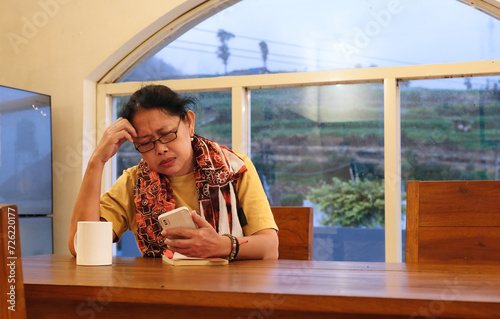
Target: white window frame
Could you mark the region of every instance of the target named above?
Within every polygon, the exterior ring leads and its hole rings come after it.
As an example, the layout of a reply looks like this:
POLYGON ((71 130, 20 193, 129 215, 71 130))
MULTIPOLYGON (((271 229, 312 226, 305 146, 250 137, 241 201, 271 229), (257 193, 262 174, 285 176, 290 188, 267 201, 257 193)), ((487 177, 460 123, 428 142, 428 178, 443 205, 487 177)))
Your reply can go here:
MULTIPOLYGON (((399 91, 398 83, 402 81, 500 75, 500 60, 394 67, 345 69, 341 70, 239 76, 157 81, 147 81, 151 84, 163 84, 180 93, 211 91, 232 91, 232 149, 250 155, 250 93, 252 89, 294 87, 343 84, 374 83, 383 83, 384 89, 384 148, 385 192, 385 262, 402 262, 401 213, 401 146, 400 139, 401 133, 399 91)), ((98 122, 97 133, 99 139, 107 126, 111 124, 113 111, 112 98, 116 96, 130 95, 142 86, 143 82, 132 82, 112 83, 126 72, 127 67, 151 54, 158 43, 164 42, 167 34, 173 40, 196 23, 239 1, 237 0, 212 0, 204 3, 165 27, 146 43, 136 49, 130 56, 108 73, 97 86, 97 119, 105 119, 98 122), (172 34, 173 30, 178 33, 172 34)), ((461 1, 477 7, 480 3, 483 10, 496 18, 500 17, 498 8, 483 1, 461 1)), ((111 161, 106 167, 103 179, 103 188, 107 190, 111 186, 115 162, 111 161)))

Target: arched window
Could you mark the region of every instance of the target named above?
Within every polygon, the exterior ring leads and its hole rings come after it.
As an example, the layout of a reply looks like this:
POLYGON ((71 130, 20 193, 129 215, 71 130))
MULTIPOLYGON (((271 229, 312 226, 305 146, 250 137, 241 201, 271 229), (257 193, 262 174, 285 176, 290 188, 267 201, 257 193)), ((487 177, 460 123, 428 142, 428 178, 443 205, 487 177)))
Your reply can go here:
POLYGON ((274 73, 305 72, 357 68, 401 66, 459 62, 495 59, 500 53, 500 43, 493 40, 500 36, 500 23, 495 19, 458 1, 451 0, 443 1, 424 0, 420 1, 388 0, 351 2, 347 1, 254 0, 240 2, 198 24, 164 47, 160 51, 143 63, 136 65, 118 81, 143 81, 274 73))
MULTIPOLYGON (((189 30, 158 35, 158 45, 143 54, 143 58, 113 77, 117 83, 101 84, 106 95, 113 97, 114 110, 118 112, 124 97, 137 89, 140 82, 165 84, 180 92, 198 96, 196 132, 250 155, 257 168, 271 205, 312 205, 315 209, 315 241, 314 258, 318 260, 381 261, 400 261, 404 247, 405 185, 407 180, 456 179, 498 179, 498 128, 500 124, 500 43, 496 40, 500 34, 500 9, 485 3, 481 11, 459 1, 411 1, 247 0, 228 5, 236 1, 209 1, 182 17, 166 30, 189 30), (228 8, 211 15, 219 6, 228 8)), ((138 156, 130 145, 121 148, 115 167, 118 171, 137 163, 138 156)))

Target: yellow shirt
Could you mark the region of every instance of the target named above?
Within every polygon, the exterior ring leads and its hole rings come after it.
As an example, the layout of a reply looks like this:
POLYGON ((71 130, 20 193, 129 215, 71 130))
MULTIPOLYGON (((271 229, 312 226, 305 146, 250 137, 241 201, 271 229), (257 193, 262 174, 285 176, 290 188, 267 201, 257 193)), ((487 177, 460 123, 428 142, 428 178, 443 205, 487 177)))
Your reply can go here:
MULTIPOLYGON (((243 208, 248 224, 242 228, 245 236, 251 235, 260 230, 269 228, 278 229, 274 220, 267 198, 263 189, 257 172, 253 164, 249 158, 243 154, 237 153, 238 156, 244 160, 247 170, 238 181, 236 185, 236 190, 241 208, 243 208)), ((137 179, 138 166, 134 166, 124 171, 109 191, 101 196, 100 212, 101 217, 109 221, 113 222, 113 229, 119 239, 128 228, 136 235, 137 231, 136 218, 136 210, 134 202, 134 189, 137 179)), ((191 210, 195 210, 200 215, 199 208, 198 197, 194 172, 178 177, 169 177, 169 181, 172 187, 176 203, 176 207, 186 206, 191 210)))

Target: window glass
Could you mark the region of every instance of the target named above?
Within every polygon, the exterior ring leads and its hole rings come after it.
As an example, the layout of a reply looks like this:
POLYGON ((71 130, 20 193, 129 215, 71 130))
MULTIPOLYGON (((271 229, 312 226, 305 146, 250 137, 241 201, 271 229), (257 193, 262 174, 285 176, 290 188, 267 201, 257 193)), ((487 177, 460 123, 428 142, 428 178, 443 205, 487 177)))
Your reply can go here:
POLYGON ((416 1, 404 0, 340 1, 320 0, 244 0, 202 22, 178 38, 140 65, 136 65, 132 72, 125 75, 120 81, 144 81, 185 78, 213 77, 217 76, 330 70, 360 67, 382 67, 497 59, 500 52, 500 41, 495 41, 500 35, 500 22, 493 18, 458 1, 452 0, 441 1, 425 0, 416 1))
MULTIPOLYGON (((401 132, 402 186, 405 191, 407 180, 498 180, 500 129, 500 76, 487 77, 422 80, 400 83, 401 109, 401 132)), ((401 192, 403 204, 406 198, 406 191, 401 192)), ((401 218, 404 222, 404 213, 401 218)))
MULTIPOLYGON (((141 64, 136 65, 118 81, 143 81, 292 72, 317 71, 353 68, 383 67, 498 59, 500 21, 458 1, 407 0, 339 1, 317 0, 244 0, 200 23, 141 64)), ((315 214, 314 260, 384 261, 384 239, 383 200, 384 158, 383 87, 381 83, 251 90, 251 155, 271 204, 276 205, 313 206, 315 214)), ((447 79, 400 82, 401 94, 402 228, 405 224, 406 181, 410 179, 498 179, 497 136, 499 100, 498 95, 499 77, 479 77, 467 79, 447 79)), ((205 92, 195 94, 199 99, 196 115, 196 132, 231 148, 231 92, 205 92)), ((137 164, 140 155, 130 145, 122 147, 118 156, 118 176, 123 169, 137 164)), ((114 98, 118 109, 120 98, 114 98)))
POLYGON ((498 152, 500 121, 500 77, 479 77, 473 78, 422 80, 409 82, 401 87, 401 120, 402 172, 403 182, 410 180, 473 180, 498 179, 498 152))
POLYGON ((379 83, 251 90, 251 155, 271 204, 275 206, 314 206, 314 260, 384 261, 384 190, 383 85, 379 83))
POLYGON ((188 93, 187 95, 197 98, 197 102, 195 107, 193 110, 196 116, 195 121, 195 133, 199 135, 215 141, 220 144, 231 148, 232 144, 232 106, 231 91, 222 91, 220 92, 206 92, 188 93))

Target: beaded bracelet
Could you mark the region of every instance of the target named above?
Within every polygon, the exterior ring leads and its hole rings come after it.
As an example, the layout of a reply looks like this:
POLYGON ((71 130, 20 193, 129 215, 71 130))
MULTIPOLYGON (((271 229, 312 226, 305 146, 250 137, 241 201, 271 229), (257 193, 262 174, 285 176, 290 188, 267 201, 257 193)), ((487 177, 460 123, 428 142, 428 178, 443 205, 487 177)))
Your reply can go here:
POLYGON ((236 257, 239 251, 239 243, 238 239, 234 236, 230 234, 223 234, 223 236, 226 236, 230 238, 231 242, 231 251, 228 257, 226 258, 230 261, 233 261, 236 257))

